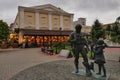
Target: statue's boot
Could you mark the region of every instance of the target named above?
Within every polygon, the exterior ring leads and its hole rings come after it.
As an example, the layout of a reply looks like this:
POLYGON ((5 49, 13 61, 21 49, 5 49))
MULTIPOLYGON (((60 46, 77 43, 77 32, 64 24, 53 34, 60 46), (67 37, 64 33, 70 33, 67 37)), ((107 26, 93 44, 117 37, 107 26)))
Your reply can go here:
POLYGON ((92 62, 91 61, 90 68, 93 72, 94 70, 94 63, 92 62))
POLYGON ((91 76, 92 74, 90 70, 90 66, 89 66, 88 62, 83 62, 84 67, 85 65, 86 70, 86 74, 87 76, 91 76))
POLYGON ((78 63, 75 63, 75 67, 76 69, 75 73, 78 73, 79 72, 78 63))
POLYGON ((103 67, 103 71, 104 75, 101 77, 106 77, 106 71, 105 67, 103 67))

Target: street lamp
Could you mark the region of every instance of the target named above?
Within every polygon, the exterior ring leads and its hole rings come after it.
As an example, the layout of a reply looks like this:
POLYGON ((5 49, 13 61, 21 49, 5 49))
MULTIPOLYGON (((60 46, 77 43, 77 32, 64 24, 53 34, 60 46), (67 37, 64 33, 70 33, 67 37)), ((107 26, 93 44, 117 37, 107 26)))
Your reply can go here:
POLYGON ((61 35, 62 37, 61 33, 62 29, 61 27, 59 28, 60 32, 60 44, 61 42, 61 35))
MULTIPOLYGON (((58 45, 56 42, 55 47, 56 48, 56 54, 57 54, 57 45, 58 45)), ((57 42, 57 41, 56 41, 57 42)))
MULTIPOLYGON (((61 27, 59 28, 60 32, 60 43, 56 43, 55 48, 56 46, 56 55, 57 53, 57 49, 59 45, 60 47, 61 43, 61 32, 62 28, 61 27)), ((56 42, 57 42, 57 41, 56 40, 56 42)))
POLYGON ((62 42, 62 28, 60 26, 59 31, 60 29, 60 44, 59 45, 63 48, 65 48, 65 44, 61 44, 62 42), (62 47, 62 45, 63 45, 63 46, 62 47))

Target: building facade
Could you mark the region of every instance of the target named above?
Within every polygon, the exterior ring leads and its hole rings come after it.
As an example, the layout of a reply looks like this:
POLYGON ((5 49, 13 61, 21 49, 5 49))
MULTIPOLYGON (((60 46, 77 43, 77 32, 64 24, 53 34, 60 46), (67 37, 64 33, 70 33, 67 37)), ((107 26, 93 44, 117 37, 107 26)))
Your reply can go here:
POLYGON ((82 27, 82 32, 89 34, 92 28, 91 26, 87 26, 86 23, 86 18, 78 18, 78 20, 76 21, 74 21, 74 27, 76 24, 80 24, 84 27, 82 27))
POLYGON ((78 20, 76 21, 74 21, 74 25, 79 24, 83 25, 81 26, 86 26, 86 18, 78 18, 78 20))
POLYGON ((40 44, 46 42, 46 41, 49 42, 51 41, 53 44, 55 40, 56 41, 58 42, 60 37, 61 37, 62 41, 67 40, 68 37, 70 32, 73 30, 73 14, 69 13, 65 11, 60 8, 54 6, 50 4, 46 4, 46 5, 35 6, 31 7, 27 7, 19 6, 18 8, 18 12, 16 18, 14 22, 14 27, 18 29, 19 33, 19 43, 25 42, 23 41, 27 38, 29 42, 35 41, 40 44))

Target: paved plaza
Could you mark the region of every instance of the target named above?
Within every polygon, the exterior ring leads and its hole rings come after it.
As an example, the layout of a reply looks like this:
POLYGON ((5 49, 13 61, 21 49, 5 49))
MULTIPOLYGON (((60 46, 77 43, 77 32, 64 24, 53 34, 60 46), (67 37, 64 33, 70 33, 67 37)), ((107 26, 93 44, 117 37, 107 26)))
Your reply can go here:
POLYGON ((118 48, 107 48, 104 50, 104 54, 107 61, 108 60, 119 61, 120 57, 120 47, 118 48))
POLYGON ((15 49, 15 50, 13 49, 9 49, 5 51, 6 50, 1 50, 0 53, 0 80, 7 80, 14 75, 19 72, 25 69, 33 66, 38 64, 52 61, 56 60, 55 58, 51 58, 48 56, 46 56, 40 53, 40 48, 32 48, 28 49, 15 49))
MULTIPOLYGON (((16 74, 27 69, 27 68, 34 67, 36 65, 38 65, 42 63, 54 61, 58 60, 62 60, 61 59, 55 56, 51 56, 44 54, 42 54, 40 48, 30 48, 28 49, 14 49, 0 50, 0 80, 9 80, 9 78, 10 78, 16 74)), ((108 48, 106 49, 105 50, 106 53, 105 54, 106 59, 110 61, 111 60, 113 61, 111 62, 118 62, 118 57, 120 56, 120 52, 119 48, 115 49, 111 48, 113 49, 108 48)), ((117 67, 119 71, 119 64, 117 67)), ((117 64, 113 64, 114 67, 117 64)), ((108 62, 110 63, 110 64, 112 63, 108 62)), ((108 65, 110 66, 109 64, 108 65)))

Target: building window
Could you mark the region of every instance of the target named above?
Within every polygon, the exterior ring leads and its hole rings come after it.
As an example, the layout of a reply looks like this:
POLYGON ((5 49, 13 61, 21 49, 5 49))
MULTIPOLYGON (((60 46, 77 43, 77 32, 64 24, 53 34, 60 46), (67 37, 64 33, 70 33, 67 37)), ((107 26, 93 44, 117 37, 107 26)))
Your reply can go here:
POLYGON ((63 19, 66 21, 68 21, 68 19, 63 19))
POLYGON ((54 20, 58 20, 58 18, 54 18, 54 20))
POLYGON ((56 22, 54 25, 55 26, 57 26, 56 22))
POLYGON ((17 22, 16 25, 18 25, 17 22))
POLYGON ((30 15, 28 15, 28 17, 33 17, 30 15))
POLYGON ((82 25, 85 25, 85 22, 83 22, 82 25))
POLYGON ((58 28, 56 27, 54 27, 53 30, 58 30, 58 28))
POLYGON ((28 26, 32 26, 32 22, 28 22, 28 26))
POLYGON ((45 19, 47 17, 42 17, 42 19, 45 19))

